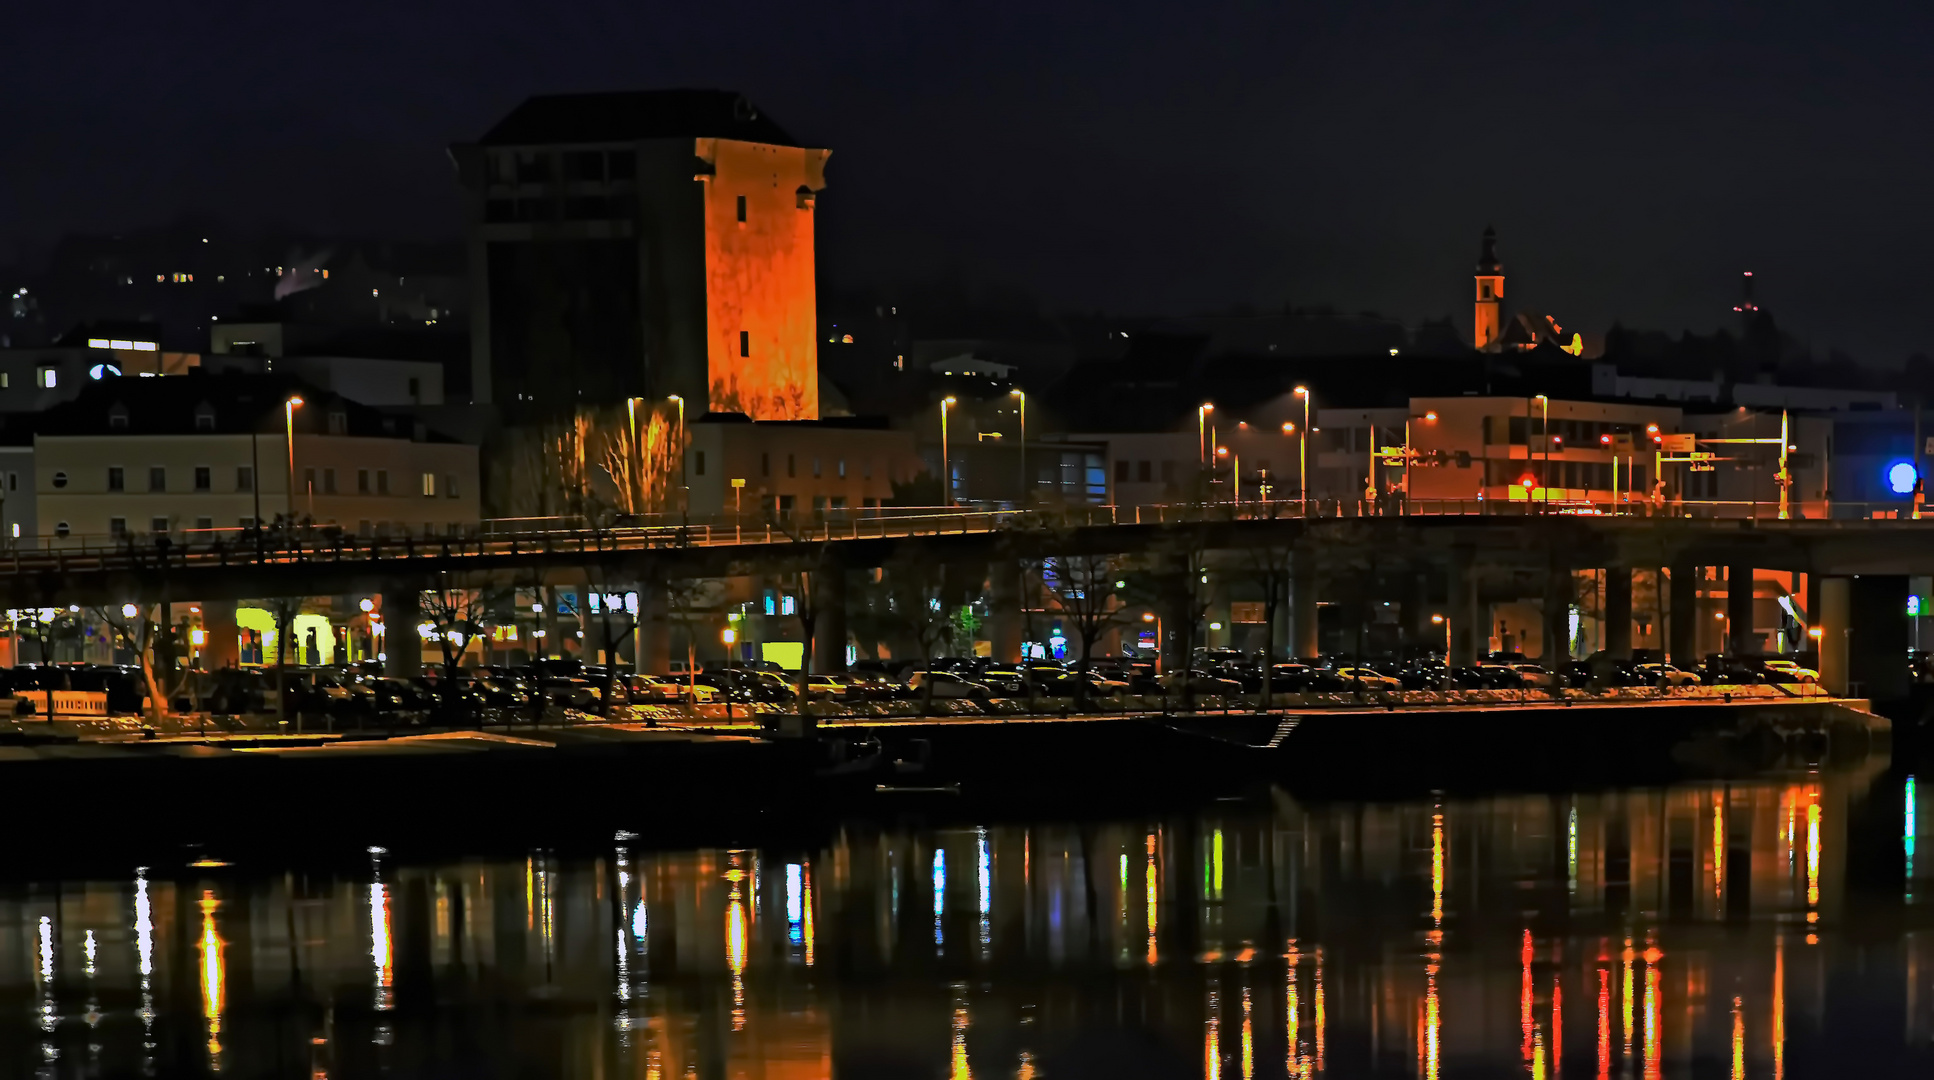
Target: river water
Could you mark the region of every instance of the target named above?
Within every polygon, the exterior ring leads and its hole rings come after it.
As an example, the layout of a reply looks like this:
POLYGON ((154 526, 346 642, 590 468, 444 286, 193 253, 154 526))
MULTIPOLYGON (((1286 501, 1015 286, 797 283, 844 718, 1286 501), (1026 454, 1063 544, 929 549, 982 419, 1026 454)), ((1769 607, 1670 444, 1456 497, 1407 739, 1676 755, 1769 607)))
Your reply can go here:
POLYGON ((543 850, 425 861, 374 851, 364 863, 305 869, 298 857, 256 865, 160 849, 147 867, 53 879, 15 865, 0 892, 0 1076, 751 1078, 1368 1077, 1878 1077, 1930 1075, 1934 1057, 1934 852, 1915 860, 1934 801, 1915 779, 1874 766, 1642 789, 1307 804, 1282 791, 1144 818, 985 823, 852 822, 798 848, 652 850, 629 838, 566 856, 543 850))

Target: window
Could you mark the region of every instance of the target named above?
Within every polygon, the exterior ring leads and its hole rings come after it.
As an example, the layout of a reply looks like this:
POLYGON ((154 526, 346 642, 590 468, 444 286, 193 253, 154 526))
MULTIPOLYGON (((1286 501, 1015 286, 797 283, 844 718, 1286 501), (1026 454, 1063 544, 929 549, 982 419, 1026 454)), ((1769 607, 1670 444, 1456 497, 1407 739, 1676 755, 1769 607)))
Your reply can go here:
POLYGON ((253 491, 253 469, 249 466, 239 466, 236 471, 236 491, 241 492, 253 491))
POLYGON ((7 484, 8 490, 18 490, 18 472, 7 472, 7 484))
POLYGON ((126 430, 129 425, 129 414, 124 407, 117 405, 111 410, 108 418, 110 430, 126 430))
POLYGON ((407 388, 409 397, 414 402, 420 398, 420 379, 416 378, 409 378, 407 388))
POLYGON ((68 481, 67 474, 63 471, 56 471, 51 478, 52 485, 57 489, 62 489, 66 487, 68 481))
POLYGON ((10 380, 9 373, 4 372, 0 372, 0 389, 7 389, 10 385, 10 380))
POLYGON ((334 495, 337 491, 336 470, 332 467, 323 469, 323 493, 334 495))
POLYGON ((741 330, 739 334, 739 345, 741 357, 750 357, 749 331, 741 330))
POLYGON ((794 504, 794 495, 782 495, 778 497, 779 515, 782 520, 791 520, 794 504))
POLYGON ((794 454, 789 452, 786 456, 786 473, 788 478, 796 478, 796 458, 794 454))
POLYGON ((628 180, 633 178, 635 174, 635 155, 629 151, 614 151, 609 153, 607 161, 607 175, 612 180, 628 180))
POLYGON ((357 493, 366 495, 370 493, 371 489, 370 484, 370 474, 367 469, 358 470, 357 479, 357 493))
POLYGON ((198 517, 196 520, 196 529, 202 531, 213 531, 213 521, 212 517, 198 517))
POLYGON ((760 466, 761 476, 768 478, 771 474, 770 461, 770 454, 767 452, 762 452, 760 456, 760 466))
POLYGON ((698 476, 705 476, 705 452, 701 450, 694 451, 694 474, 698 476))
POLYGON ((1148 460, 1142 460, 1137 463, 1137 481, 1141 483, 1148 483, 1152 481, 1152 462, 1148 460))
POLYGON ((166 492, 166 468, 161 466, 154 466, 149 469, 148 491, 153 492, 166 492))
POLYGON ((212 491, 212 469, 207 466, 197 466, 194 470, 194 490, 198 492, 212 491))
POLYGON ((115 538, 121 538, 126 536, 127 532, 126 519, 123 517, 112 517, 110 520, 110 535, 115 538))
POLYGON ((1165 460, 1161 462, 1160 476, 1163 483, 1172 483, 1174 479, 1175 467, 1175 462, 1171 460, 1165 460))
POLYGON ((151 532, 157 535, 164 535, 169 532, 170 518, 163 516, 156 516, 151 519, 151 532))
POLYGON ((43 366, 36 369, 36 385, 41 388, 46 389, 56 388, 58 379, 57 368, 50 366, 43 366))
POLYGON ((421 490, 424 497, 434 497, 436 493, 436 477, 434 473, 424 472, 421 476, 421 490))
POLYGON ((865 479, 871 479, 873 474, 873 459, 869 457, 862 459, 862 477, 865 479))
POLYGON ((357 535, 362 538, 370 538, 374 536, 373 523, 368 519, 361 519, 358 524, 357 535))
POLYGON ((251 529, 257 527, 258 521, 252 517, 246 516, 238 519, 238 527, 245 529, 251 529))
POLYGON ((844 496, 831 496, 829 505, 831 509, 835 511, 842 511, 846 509, 847 505, 847 498, 844 496))
POLYGON ((566 152, 563 156, 564 178, 568 181, 598 182, 605 180, 605 157, 603 151, 591 150, 566 152))
POLYGON ((377 484, 377 494, 382 495, 387 495, 390 493, 389 474, 387 470, 377 470, 376 474, 377 484))
POLYGON ((822 474, 820 457, 816 456, 812 459, 812 477, 819 478, 822 474))
MULTIPOLYGON (((341 411, 333 411, 328 414, 327 424, 329 433, 333 435, 341 435, 346 434, 347 424, 346 414, 341 411)), ((412 387, 412 395, 414 396, 414 387, 412 387)))
POLYGON ((313 495, 317 488, 317 470, 314 468, 305 468, 303 480, 303 492, 313 495))
POLYGON ((1116 461, 1115 476, 1116 482, 1128 482, 1130 473, 1130 463, 1125 459, 1121 459, 1116 461))
POLYGON ((215 417, 212 411, 207 409, 197 410, 195 418, 195 429, 200 432, 213 432, 215 428, 215 417))
POLYGON ((111 492, 120 492, 125 491, 124 468, 117 466, 107 468, 107 490, 111 492))
POLYGON ((55 536, 62 538, 67 538, 70 534, 70 527, 68 521, 58 521, 55 527, 55 536))
POLYGON ((446 474, 444 487, 446 498, 459 498, 458 481, 456 474, 446 474))
POLYGON ((736 199, 736 209, 737 221, 742 224, 747 221, 747 197, 744 195, 738 195, 736 199))
POLYGON ((847 477, 847 470, 846 461, 843 457, 837 459, 836 474, 839 478, 843 479, 847 477))

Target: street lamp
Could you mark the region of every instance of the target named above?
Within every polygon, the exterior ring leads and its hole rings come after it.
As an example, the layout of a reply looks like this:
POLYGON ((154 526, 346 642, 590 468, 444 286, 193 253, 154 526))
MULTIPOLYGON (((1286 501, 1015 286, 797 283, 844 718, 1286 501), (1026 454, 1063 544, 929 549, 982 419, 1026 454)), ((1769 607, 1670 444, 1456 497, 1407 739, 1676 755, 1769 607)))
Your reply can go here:
POLYGON ((288 450, 287 514, 289 525, 292 532, 295 523, 293 498, 296 472, 295 461, 295 450, 293 440, 293 409, 304 405, 302 397, 292 395, 285 400, 285 426, 288 450))
MULTIPOLYGON (((1540 502, 1548 505, 1550 485, 1549 465, 1550 457, 1550 445, 1548 420, 1549 400, 1546 394, 1537 394, 1533 399, 1540 404, 1542 412, 1540 432, 1544 455, 1543 466, 1540 472, 1540 502)), ((1527 446, 1527 459, 1529 454, 1527 446)))
POLYGON ((1216 452, 1218 457, 1232 457, 1233 502, 1240 504, 1240 459, 1239 452, 1232 456, 1227 446, 1217 448, 1216 452))
POLYGON ((626 398, 630 439, 629 468, 631 475, 630 480, 631 512, 636 514, 641 512, 643 501, 643 490, 640 473, 642 466, 642 455, 639 443, 636 410, 636 404, 645 399, 638 397, 626 398))
POLYGON ((1213 403, 1204 403, 1198 407, 1198 435, 1199 451, 1198 464, 1202 465, 1207 463, 1208 455, 1208 443, 1206 435, 1206 415, 1214 410, 1213 403))
POLYGON ((948 441, 948 416, 950 407, 957 404, 957 399, 951 395, 944 398, 941 403, 941 428, 943 459, 943 481, 945 497, 945 505, 950 506, 955 505, 950 465, 950 457, 948 441))
POLYGON ((1016 388, 1009 391, 1010 396, 1018 399, 1020 407, 1020 464, 1022 509, 1027 505, 1030 486, 1026 464, 1026 407, 1027 397, 1023 389, 1016 388))
POLYGON ((1299 385, 1294 390, 1294 395, 1303 399, 1305 420, 1299 439, 1299 490, 1300 516, 1307 517, 1307 442, 1310 425, 1312 395, 1307 387, 1299 385))
POLYGON ((687 480, 686 451, 685 401, 680 395, 672 394, 667 399, 676 404, 678 412, 677 445, 680 458, 681 496, 681 510, 689 513, 689 489, 687 480))

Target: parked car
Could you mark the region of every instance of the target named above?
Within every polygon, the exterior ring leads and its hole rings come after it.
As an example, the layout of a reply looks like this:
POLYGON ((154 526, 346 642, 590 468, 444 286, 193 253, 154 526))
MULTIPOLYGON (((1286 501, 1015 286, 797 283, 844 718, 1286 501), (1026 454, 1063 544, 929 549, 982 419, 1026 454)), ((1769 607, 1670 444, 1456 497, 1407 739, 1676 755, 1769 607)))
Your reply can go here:
POLYGON ((1661 682, 1669 686, 1685 686, 1700 685, 1702 680, 1699 674, 1681 669, 1670 664, 1656 663, 1635 665, 1634 671, 1644 677, 1648 684, 1656 685, 1661 682))
POLYGON ((1785 683, 1794 683, 1805 684, 1818 682, 1819 674, 1816 670, 1804 667, 1794 661, 1783 659, 1766 659, 1759 665, 1770 681, 1785 683))
POLYGON ((1375 669, 1359 666, 1344 666, 1332 669, 1330 673, 1346 690, 1385 691, 1397 691, 1403 688, 1400 680, 1396 677, 1385 675, 1375 669))
POLYGON ((1539 688, 1554 688, 1559 685, 1559 677, 1553 672, 1537 664, 1524 663, 1506 665, 1517 672, 1523 686, 1539 688))
POLYGON ((1185 672, 1175 672, 1160 676, 1157 680, 1166 692, 1175 694, 1190 693, 1202 695, 1228 696, 1243 693, 1243 685, 1239 682, 1198 669, 1193 669, 1185 672))
POLYGON ((924 695, 930 692, 934 698, 963 699, 985 699, 994 695, 992 689, 985 684, 972 681, 950 671, 923 671, 914 671, 908 681, 909 689, 916 694, 924 695))
POLYGON ((1008 696, 1024 696, 1027 692, 1027 680, 1020 671, 1008 669, 988 669, 980 672, 972 678, 976 681, 981 682, 1000 694, 1008 696))

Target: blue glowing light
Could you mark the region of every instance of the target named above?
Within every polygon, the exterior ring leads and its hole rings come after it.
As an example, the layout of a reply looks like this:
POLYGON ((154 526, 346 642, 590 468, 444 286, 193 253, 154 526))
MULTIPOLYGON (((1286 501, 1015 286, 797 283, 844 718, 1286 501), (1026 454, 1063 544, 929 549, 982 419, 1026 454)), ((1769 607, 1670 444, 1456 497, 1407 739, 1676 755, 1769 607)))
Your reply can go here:
POLYGON ((1886 475, 1892 493, 1904 495, 1913 493, 1917 477, 1915 466, 1909 462, 1902 461, 1891 464, 1886 475))
POLYGON ((795 944, 803 943, 803 866, 799 864, 786 864, 786 905, 789 940, 795 944))

